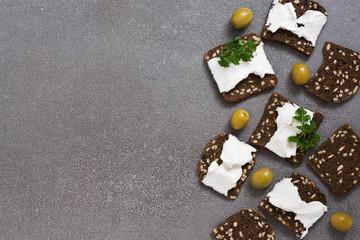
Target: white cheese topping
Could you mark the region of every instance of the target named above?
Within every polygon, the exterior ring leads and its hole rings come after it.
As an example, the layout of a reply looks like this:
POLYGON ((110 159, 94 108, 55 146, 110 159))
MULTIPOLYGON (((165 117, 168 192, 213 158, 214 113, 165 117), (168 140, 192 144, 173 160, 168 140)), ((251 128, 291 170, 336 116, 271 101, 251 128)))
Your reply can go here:
POLYGON ((242 174, 242 169, 241 167, 252 160, 252 152, 256 152, 256 149, 249 145, 245 143, 240 141, 233 135, 229 134, 229 138, 224 142, 223 147, 220 158, 223 162, 220 166, 215 160, 209 166, 207 175, 205 177, 202 182, 206 185, 211 187, 215 190, 224 195, 227 196, 228 191, 236 186, 237 181, 241 178, 242 174))
MULTIPOLYGON (((302 124, 298 121, 293 119, 293 116, 296 116, 295 111, 300 107, 295 104, 285 103, 282 107, 278 107, 276 110, 278 114, 276 121, 277 125, 277 129, 273 136, 271 137, 269 142, 264 146, 279 156, 283 158, 288 158, 292 156, 296 155, 297 144, 293 142, 288 142, 288 137, 297 135, 302 132, 296 127, 302 124)), ((311 118, 312 119, 314 113, 308 110, 304 109, 311 118)))
POLYGON ((241 165, 241 166, 247 163, 252 160, 252 155, 251 153, 256 151, 257 150, 253 147, 245 143, 240 141, 234 136, 230 134, 229 133, 229 138, 225 142, 223 145, 223 148, 221 153, 220 158, 223 162, 223 163, 227 168, 231 168, 234 165, 241 165))
POLYGON ((268 193, 269 201, 273 206, 280 208, 286 211, 295 213, 295 220, 299 220, 304 226, 306 230, 302 233, 301 240, 307 234, 308 230, 327 210, 327 206, 318 201, 313 201, 308 203, 302 200, 298 192, 298 188, 292 183, 290 178, 285 178, 277 183, 274 187, 272 191, 268 193))
POLYGON ((307 40, 311 42, 314 47, 318 36, 320 32, 327 20, 327 18, 321 11, 308 10, 299 18, 296 17, 295 9, 292 3, 280 4, 278 0, 274 0, 273 6, 270 10, 267 21, 265 26, 269 26, 269 30, 274 33, 279 29, 284 29, 290 31, 300 37, 303 37, 307 40), (302 24, 304 26, 298 26, 298 24, 302 24))
POLYGON ((231 63, 229 67, 224 67, 220 66, 218 62, 220 59, 219 57, 213 58, 208 61, 208 65, 215 80, 219 89, 220 93, 229 91, 234 88, 237 84, 248 77, 252 73, 257 75, 263 78, 267 74, 275 74, 265 54, 263 47, 264 44, 261 42, 257 47, 255 52, 253 53, 253 57, 251 61, 247 62, 241 61, 239 65, 235 65, 231 63))

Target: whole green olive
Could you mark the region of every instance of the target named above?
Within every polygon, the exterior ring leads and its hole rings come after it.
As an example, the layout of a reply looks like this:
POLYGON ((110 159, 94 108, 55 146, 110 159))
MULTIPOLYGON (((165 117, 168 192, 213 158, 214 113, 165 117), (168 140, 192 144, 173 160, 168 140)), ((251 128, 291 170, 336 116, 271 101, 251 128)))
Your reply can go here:
POLYGON ((295 84, 300 85, 306 84, 309 80, 310 78, 310 72, 308 68, 305 64, 302 63, 298 63, 294 65, 292 69, 292 78, 295 84))
POLYGON ((242 109, 237 109, 232 115, 231 120, 230 122, 232 127, 237 130, 243 129, 247 124, 249 120, 249 115, 246 111, 242 109))
POLYGON ((353 222, 352 218, 348 214, 339 212, 332 215, 330 221, 332 226, 337 230, 345 232, 350 230, 353 224, 353 222))
POLYGON ((272 182, 274 175, 274 173, 268 168, 261 168, 257 170, 251 175, 250 182, 252 186, 253 187, 257 189, 262 189, 266 187, 272 182))
POLYGON ((237 29, 241 29, 246 27, 251 23, 253 15, 250 9, 246 8, 240 8, 234 12, 231 18, 231 24, 237 29))

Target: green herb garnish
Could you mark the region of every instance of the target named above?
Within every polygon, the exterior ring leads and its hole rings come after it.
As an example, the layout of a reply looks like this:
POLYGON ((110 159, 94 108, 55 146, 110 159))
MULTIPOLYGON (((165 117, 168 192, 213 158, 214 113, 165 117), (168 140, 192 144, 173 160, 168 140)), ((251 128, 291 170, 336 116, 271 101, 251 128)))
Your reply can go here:
POLYGON ((221 59, 217 62, 223 67, 229 67, 231 62, 232 63, 239 66, 240 60, 247 62, 250 61, 253 57, 253 52, 255 52, 256 48, 259 44, 259 42, 246 41, 240 37, 235 37, 233 41, 227 43, 224 48, 219 54, 220 58, 221 59))
POLYGON ((303 132, 300 135, 292 136, 291 135, 288 139, 289 142, 293 142, 297 143, 300 148, 300 153, 304 152, 308 148, 312 147, 316 148, 317 146, 316 142, 320 141, 320 137, 317 133, 317 126, 314 120, 311 120, 309 125, 308 122, 311 118, 303 108, 298 108, 295 113, 297 115, 292 118, 302 123, 301 124, 301 125, 296 127, 303 132))

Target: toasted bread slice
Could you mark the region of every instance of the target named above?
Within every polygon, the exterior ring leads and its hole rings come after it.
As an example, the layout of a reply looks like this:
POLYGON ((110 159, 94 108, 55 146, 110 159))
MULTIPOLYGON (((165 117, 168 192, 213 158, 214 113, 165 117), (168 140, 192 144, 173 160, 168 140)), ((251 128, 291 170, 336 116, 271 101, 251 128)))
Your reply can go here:
POLYGON ((253 209, 244 209, 239 212, 231 216, 212 230, 213 236, 217 239, 227 240, 242 239, 275 240, 275 233, 271 225, 270 225, 262 214, 253 209))
POLYGON ((308 164, 320 177, 334 195, 339 196, 344 196, 349 194, 356 184, 357 185, 360 179, 360 146, 359 144, 360 138, 349 125, 345 124, 334 132, 332 136, 322 144, 320 146, 316 151, 316 152, 309 157, 308 164))
POLYGON ((355 95, 358 90, 360 83, 360 54, 357 52, 330 42, 325 42, 323 49, 324 60, 316 73, 305 86, 306 90, 318 97, 329 102, 338 103, 348 99, 355 95))
MULTIPOLYGON (((250 137, 250 143, 257 146, 264 147, 269 142, 271 138, 275 133, 277 129, 276 119, 278 115, 276 108, 281 107, 286 103, 294 103, 277 93, 273 93, 270 98, 266 106, 262 117, 255 130, 250 137)), ((302 161, 305 152, 301 153, 299 148, 298 148, 295 156, 293 156, 290 158, 284 158, 289 162, 295 165, 299 165, 302 161)), ((322 113, 314 112, 313 119, 316 123, 318 127, 323 119, 322 113)))
MULTIPOLYGON (((295 220, 295 213, 286 211, 277 207, 273 206, 269 201, 269 197, 265 197, 260 203, 260 207, 280 222, 287 228, 293 231, 299 239, 306 230, 307 230, 304 226, 299 220, 295 220)), ((307 178, 298 173, 294 172, 291 177, 291 182, 298 188, 298 192, 300 196, 301 200, 302 200, 308 203, 314 201, 318 201, 325 205, 326 205, 326 198, 324 194, 320 192, 317 186, 311 181, 307 178)))
MULTIPOLYGON (((231 102, 235 102, 248 97, 259 92, 270 89, 275 87, 278 81, 278 80, 275 74, 267 74, 262 78, 259 76, 254 74, 250 74, 247 78, 240 81, 234 88, 227 92, 222 92, 221 95, 226 101, 231 102)), ((205 56, 205 60, 211 73, 211 70, 209 66, 208 61, 219 56, 220 51, 224 48, 225 44, 223 44, 212 49, 206 52, 205 56)), ((242 38, 248 41, 259 42, 261 41, 259 34, 251 33, 242 38)))
MULTIPOLYGON (((314 49, 312 42, 308 40, 303 37, 300 37, 292 32, 288 30, 282 29, 281 28, 274 32, 270 31, 268 26, 265 24, 263 31, 262 37, 266 39, 275 41, 280 42, 286 44, 299 51, 307 55, 311 55, 314 49)), ((310 10, 314 11, 318 11, 322 13, 326 16, 328 14, 325 8, 318 3, 313 1, 303 0, 278 0, 278 2, 282 4, 291 3, 295 9, 296 17, 299 18, 307 11, 310 10)), ((273 7, 272 3, 269 13, 273 7)))
MULTIPOLYGON (((208 173, 208 169, 211 163, 215 161, 220 165, 222 164, 222 160, 220 156, 222 152, 224 143, 229 139, 229 133, 221 133, 212 139, 206 146, 203 152, 203 155, 199 162, 198 168, 198 172, 200 177, 200 181, 202 182, 207 174, 208 173)), ((227 197, 231 199, 235 199, 239 193, 243 184, 249 175, 255 164, 256 153, 253 151, 251 161, 242 166, 242 174, 238 181, 236 182, 236 186, 227 192, 227 197)))

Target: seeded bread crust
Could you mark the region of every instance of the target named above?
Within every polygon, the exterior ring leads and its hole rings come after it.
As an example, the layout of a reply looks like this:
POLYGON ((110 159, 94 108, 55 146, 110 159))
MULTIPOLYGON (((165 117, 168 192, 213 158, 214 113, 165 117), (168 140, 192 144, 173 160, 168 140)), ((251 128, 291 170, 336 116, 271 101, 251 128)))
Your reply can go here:
POLYGON ((324 45, 323 50, 324 59, 316 74, 311 79, 305 86, 306 90, 318 97, 329 102, 338 103, 350 98, 357 92, 360 84, 360 73, 359 69, 360 61, 360 54, 357 52, 330 42, 326 42, 324 45))
POLYGON ((262 214, 253 209, 244 209, 237 213, 231 216, 222 223, 212 230, 212 234, 216 239, 231 240, 249 239, 268 240, 275 240, 275 233, 271 225, 270 225, 262 214))
MULTIPOLYGON (((287 228, 293 231, 296 235, 299 239, 305 230, 306 230, 302 223, 298 220, 295 220, 295 213, 291 212, 288 212, 274 206, 269 202, 269 198, 265 197, 260 203, 259 206, 276 219, 280 222, 287 228)), ((326 198, 324 194, 320 192, 317 186, 311 181, 309 179, 298 173, 294 172, 291 177, 291 181, 298 189, 299 195, 302 200, 308 203, 312 201, 319 201, 325 205, 326 205, 326 198)))
MULTIPOLYGON (((229 133, 221 133, 212 139, 206 146, 203 152, 203 155, 199 162, 198 168, 198 172, 200 177, 200 181, 204 181, 203 180, 207 174, 208 168, 213 161, 216 161, 220 165, 222 161, 220 157, 223 147, 224 142, 229 139, 229 133)), ((228 191, 227 197, 231 199, 235 199, 239 193, 243 184, 249 175, 255 164, 256 153, 252 153, 252 160, 248 163, 242 166, 243 173, 241 177, 237 182, 236 186, 228 191)))
MULTIPOLYGON (((250 137, 250 143, 257 146, 264 147, 269 142, 271 138, 275 133, 277 129, 276 120, 278 114, 276 110, 278 107, 282 107, 286 103, 294 103, 277 93, 273 93, 270 98, 266 106, 262 117, 255 130, 250 137)), ((289 162, 295 165, 299 165, 302 161, 305 152, 301 153, 298 147, 296 155, 289 158, 284 158, 289 162)), ((323 119, 323 115, 321 113, 315 112, 312 119, 316 122, 317 126, 319 126, 323 119)))
MULTIPOLYGON (((270 89, 275 87, 278 81, 276 75, 272 74, 265 74, 264 78, 254 74, 250 74, 248 77, 240 82, 230 91, 221 93, 221 95, 226 101, 231 102, 235 102, 248 97, 252 95, 265 90, 270 89)), ((221 50, 224 48, 225 44, 223 44, 212 49, 206 52, 205 57, 205 61, 208 65, 208 61, 213 58, 218 57, 221 50)), ((252 33, 242 37, 246 40, 254 42, 260 42, 261 40, 259 34, 252 33)), ((209 65, 208 67, 211 72, 209 65)))
POLYGON ((345 196, 349 194, 355 185, 357 185, 360 178, 360 174, 359 170, 360 166, 360 147, 359 143, 360 139, 358 135, 353 130, 349 125, 345 124, 334 132, 332 136, 322 144, 316 151, 316 152, 309 157, 308 164, 320 177, 334 195, 339 196, 345 196))
MULTIPOLYGON (((314 47, 311 42, 302 37, 300 38, 295 34, 287 30, 282 29, 278 29, 274 34, 269 29, 268 31, 269 26, 264 26, 263 31, 263 38, 280 42, 288 45, 307 55, 311 55, 314 49, 314 47)), ((322 12, 327 17, 327 13, 326 9, 316 2, 312 1, 304 0, 278 0, 279 3, 285 4, 291 2, 294 6, 297 18, 301 17, 307 10, 312 10, 322 12)), ((271 4, 271 9, 273 6, 271 4)))

